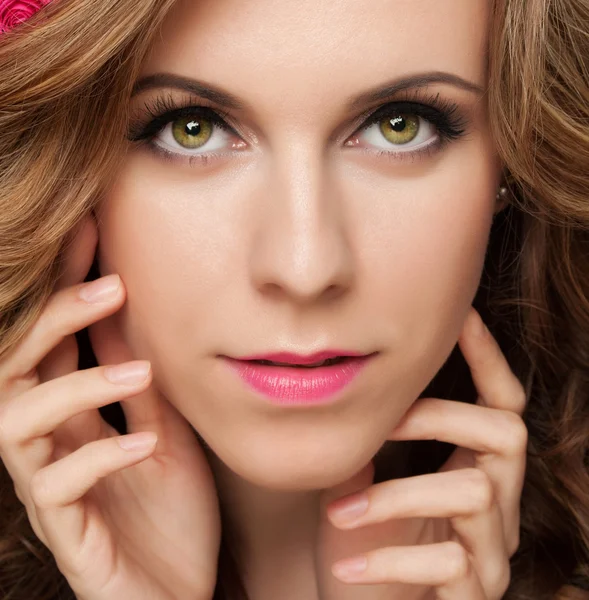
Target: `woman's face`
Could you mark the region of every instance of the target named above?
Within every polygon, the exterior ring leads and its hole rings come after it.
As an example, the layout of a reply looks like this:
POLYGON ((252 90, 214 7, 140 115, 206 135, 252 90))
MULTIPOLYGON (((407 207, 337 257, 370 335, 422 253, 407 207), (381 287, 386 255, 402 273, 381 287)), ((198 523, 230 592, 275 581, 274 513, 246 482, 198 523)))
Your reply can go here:
MULTIPOLYGON (((489 6, 485 0, 296 0, 181 0, 167 18, 142 69, 141 78, 165 73, 197 82, 193 92, 145 81, 132 99, 133 134, 138 134, 151 118, 144 113, 146 103, 155 112, 183 106, 207 106, 230 127, 226 130, 211 119, 211 112, 176 117, 151 132, 151 143, 132 143, 102 202, 99 224, 101 273, 119 272, 127 288, 128 302, 112 321, 135 357, 152 360, 155 387, 181 412, 231 471, 252 482, 276 489, 318 489, 345 479, 368 462, 451 353, 479 284, 499 179, 499 165, 491 139, 484 97, 489 6), (324 404, 278 406, 250 388, 228 366, 225 357, 244 357, 281 351, 304 354, 331 349, 377 354, 350 385, 324 404), (232 97, 236 106, 227 106, 222 94, 197 92, 198 85, 232 97), (369 116, 387 103, 389 107, 366 129, 369 116)), ((96 351, 102 363, 107 349, 96 351)))

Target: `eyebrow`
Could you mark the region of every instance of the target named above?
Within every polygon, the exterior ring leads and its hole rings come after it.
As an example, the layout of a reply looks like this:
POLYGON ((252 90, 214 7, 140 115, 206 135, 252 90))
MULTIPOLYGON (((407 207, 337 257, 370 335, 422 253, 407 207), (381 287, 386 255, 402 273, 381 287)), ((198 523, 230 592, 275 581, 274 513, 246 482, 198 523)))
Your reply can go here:
MULTIPOLYGON (((353 111, 365 105, 389 98, 402 91, 413 88, 422 87, 432 84, 447 84, 481 96, 485 90, 477 84, 450 73, 438 71, 420 74, 393 80, 372 89, 348 100, 347 107, 349 111, 353 111)), ((169 73, 157 73, 143 77, 137 81, 133 87, 131 97, 149 89, 170 88, 187 91, 224 107, 238 111, 246 109, 246 104, 235 96, 214 86, 186 77, 169 73)))

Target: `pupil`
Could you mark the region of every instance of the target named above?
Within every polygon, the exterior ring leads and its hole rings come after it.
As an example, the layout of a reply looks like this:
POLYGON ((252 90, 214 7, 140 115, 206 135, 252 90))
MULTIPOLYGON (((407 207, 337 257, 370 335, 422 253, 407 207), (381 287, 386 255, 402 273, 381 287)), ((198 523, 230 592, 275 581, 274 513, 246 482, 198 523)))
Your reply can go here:
POLYGON ((198 135, 198 133, 200 133, 201 128, 200 123, 195 121, 190 121, 192 122, 187 123, 185 129, 187 134, 190 135, 198 135))
POLYGON ((403 117, 399 116, 390 120, 390 124, 392 129, 397 132, 401 132, 405 129, 406 125, 405 119, 403 117))

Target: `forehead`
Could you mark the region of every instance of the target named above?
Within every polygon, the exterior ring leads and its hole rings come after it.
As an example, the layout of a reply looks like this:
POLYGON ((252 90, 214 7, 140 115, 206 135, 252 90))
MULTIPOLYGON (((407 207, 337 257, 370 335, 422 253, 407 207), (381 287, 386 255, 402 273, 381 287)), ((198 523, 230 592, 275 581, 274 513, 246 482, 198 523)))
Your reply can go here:
POLYGON ((164 71, 198 78, 219 86, 242 98, 257 101, 272 95, 272 102, 280 102, 303 90, 306 96, 353 92, 396 77, 430 71, 446 71, 483 86, 486 76, 486 55, 490 0, 179 0, 167 17, 143 66, 141 76, 164 71))

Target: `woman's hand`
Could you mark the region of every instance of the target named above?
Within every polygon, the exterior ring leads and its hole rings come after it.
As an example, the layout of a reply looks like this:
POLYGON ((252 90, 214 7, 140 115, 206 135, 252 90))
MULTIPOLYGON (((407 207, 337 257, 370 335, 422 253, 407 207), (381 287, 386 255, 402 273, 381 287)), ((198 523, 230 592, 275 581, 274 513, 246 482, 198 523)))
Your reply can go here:
MULTIPOLYGON (((520 502, 526 465, 527 430, 521 418, 525 407, 525 393, 495 341, 473 308, 467 319, 458 343, 470 367, 479 396, 475 405, 431 398, 417 400, 390 436, 389 440, 439 440, 459 446, 438 473, 383 482, 327 504, 327 514, 332 526, 358 534, 364 526, 390 526, 395 519, 415 519, 421 522, 414 537, 418 545, 383 547, 334 564, 332 573, 343 582, 359 584, 389 584, 377 598, 399 598, 449 600, 501 600, 510 582, 509 561, 519 546, 520 502)), ((370 464, 359 478, 372 480, 373 469, 370 464)))
POLYGON ((151 367, 147 361, 132 361, 112 368, 104 366, 77 371, 78 349, 73 333, 118 311, 125 302, 125 287, 112 276, 101 280, 116 284, 109 295, 105 292, 93 303, 82 298, 80 294, 96 288, 96 283, 81 284, 92 260, 97 236, 93 221, 86 221, 69 251, 67 266, 54 294, 27 335, 0 363, 0 456, 14 483, 17 496, 26 508, 33 531, 54 555, 58 567, 80 600, 211 600, 216 582, 220 532, 220 518, 215 484, 203 452, 189 423, 151 387, 152 377, 150 369, 141 374, 140 367, 151 367), (103 420, 97 408, 121 400, 130 435, 121 436, 103 420), (131 442, 142 442, 141 446, 123 446, 131 442))

